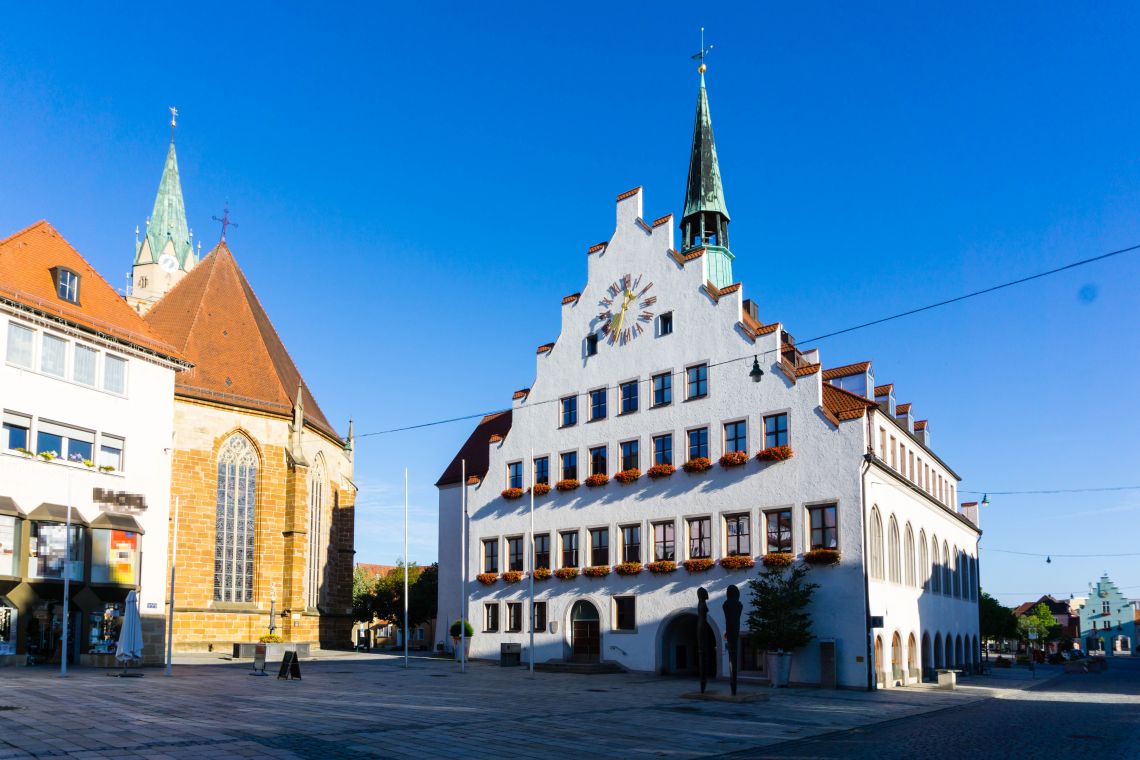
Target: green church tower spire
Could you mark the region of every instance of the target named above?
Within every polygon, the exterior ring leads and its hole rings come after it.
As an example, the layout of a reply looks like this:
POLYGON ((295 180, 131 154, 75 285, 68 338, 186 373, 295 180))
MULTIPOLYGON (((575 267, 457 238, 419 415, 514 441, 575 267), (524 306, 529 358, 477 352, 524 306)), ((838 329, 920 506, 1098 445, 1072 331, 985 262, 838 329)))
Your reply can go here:
POLYGON ((730 220, 719 167, 704 76, 706 67, 703 61, 699 68, 700 79, 683 215, 681 222, 683 251, 704 247, 708 251, 709 278, 716 287, 723 287, 732 284, 731 264, 734 257, 729 249, 728 224, 730 220))
MULTIPOLYGON (((176 259, 179 270, 188 271, 197 263, 188 226, 179 174, 173 131, 176 121, 172 118, 171 125, 172 129, 171 140, 153 209, 148 221, 144 241, 137 245, 135 264, 157 263, 164 253, 168 253, 176 259)), ((178 113, 172 109, 172 116, 178 113)))

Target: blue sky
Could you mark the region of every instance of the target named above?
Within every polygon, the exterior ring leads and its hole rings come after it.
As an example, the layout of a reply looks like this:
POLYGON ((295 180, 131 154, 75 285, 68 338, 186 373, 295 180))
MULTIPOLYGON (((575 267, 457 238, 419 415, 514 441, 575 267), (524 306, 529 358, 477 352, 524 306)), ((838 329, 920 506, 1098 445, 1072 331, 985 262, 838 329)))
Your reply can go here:
MULTIPOLYGON (((342 430, 351 414, 359 433, 500 408, 534 377, 534 347, 558 335, 558 299, 585 281, 585 247, 610 235, 615 194, 643 184, 650 218, 681 210, 696 87, 693 61, 702 24, 712 45, 708 85, 737 258, 734 271, 767 320, 780 319, 796 336, 811 336, 1140 241, 1140 106, 1134 52, 1140 12, 1130 4, 1100 4, 1093 14, 1056 5, 967 3, 946 5, 575 3, 571 4, 390 4, 361 7, 281 3, 272 14, 250 7, 199 4, 171 13, 151 5, 43 10, 29 3, 0 11, 0 236, 46 217, 116 285, 130 268, 134 230, 149 214, 168 140, 167 105, 181 109, 178 150, 189 217, 197 237, 212 245, 225 199, 239 225, 228 241, 330 419, 342 430)), ((873 358, 878 382, 889 382, 931 425, 936 451, 964 477, 963 492, 1139 485, 1136 448, 1140 256, 1133 255, 820 344, 826 366, 873 358)), ((1044 593, 1079 593, 1105 570, 1133 597, 1140 597, 1140 566, 1134 557, 1038 560, 986 549, 1068 554, 1138 552, 1140 491, 994 498, 984 517, 982 585, 1010 604, 1044 593)), ((413 560, 435 559, 435 480, 472 425, 461 423, 358 442, 357 559, 391 563, 401 554, 402 470, 410 468, 413 560)))

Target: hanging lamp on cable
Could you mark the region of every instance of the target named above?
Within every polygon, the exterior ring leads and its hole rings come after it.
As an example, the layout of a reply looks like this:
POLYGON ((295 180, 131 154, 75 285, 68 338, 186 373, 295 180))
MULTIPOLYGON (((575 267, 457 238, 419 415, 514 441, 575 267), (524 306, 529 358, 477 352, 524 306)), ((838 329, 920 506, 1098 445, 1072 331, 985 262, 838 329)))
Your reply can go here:
POLYGON ((760 382, 764 374, 758 362, 758 357, 754 354, 754 362, 751 370, 749 373, 749 377, 755 382, 760 382))

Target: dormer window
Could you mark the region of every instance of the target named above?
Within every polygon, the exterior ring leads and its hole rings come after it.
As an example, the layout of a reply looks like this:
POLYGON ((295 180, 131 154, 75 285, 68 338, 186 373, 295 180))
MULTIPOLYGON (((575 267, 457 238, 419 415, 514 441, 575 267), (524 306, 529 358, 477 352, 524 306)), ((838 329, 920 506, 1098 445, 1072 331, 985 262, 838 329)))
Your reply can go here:
POLYGON ((79 304, 79 292, 80 278, 78 274, 71 270, 61 267, 53 267, 51 270, 56 290, 57 296, 64 300, 75 304, 79 304))

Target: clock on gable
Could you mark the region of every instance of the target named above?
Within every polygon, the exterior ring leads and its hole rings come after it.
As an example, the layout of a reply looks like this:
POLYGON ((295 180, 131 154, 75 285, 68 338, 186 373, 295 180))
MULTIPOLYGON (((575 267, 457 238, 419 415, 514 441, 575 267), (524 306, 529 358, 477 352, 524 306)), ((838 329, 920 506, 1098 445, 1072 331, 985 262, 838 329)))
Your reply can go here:
POLYGON ((604 309, 597 316, 602 323, 601 332, 611 345, 624 345, 643 333, 646 325, 652 322, 655 313, 650 309, 656 305, 656 296, 648 295, 654 283, 650 282, 644 286, 640 285, 643 278, 640 274, 635 280, 629 273, 610 285, 607 290, 607 295, 600 300, 599 305, 604 309))
POLYGON ((173 256, 169 254, 163 254, 158 261, 159 266, 165 271, 171 273, 175 271, 179 268, 178 260, 173 256))

